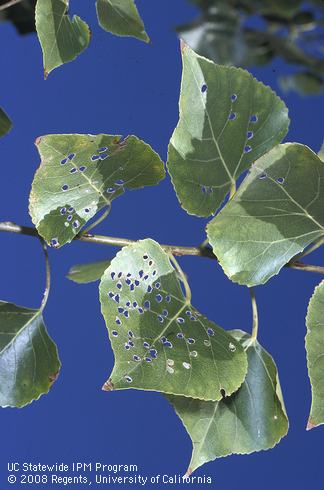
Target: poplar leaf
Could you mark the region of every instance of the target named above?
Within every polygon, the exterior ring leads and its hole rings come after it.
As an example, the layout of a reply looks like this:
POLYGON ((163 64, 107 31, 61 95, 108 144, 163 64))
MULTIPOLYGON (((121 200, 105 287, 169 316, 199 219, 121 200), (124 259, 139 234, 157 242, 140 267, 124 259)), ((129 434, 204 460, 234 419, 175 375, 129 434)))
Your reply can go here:
POLYGON ((25 308, 11 303, 0 301, 0 407, 22 407, 37 399, 42 395, 48 392, 59 373, 61 367, 56 346, 48 334, 40 310, 25 308))
POLYGON ((290 143, 279 145, 256 162, 235 195, 222 210, 207 226, 208 238, 215 254, 228 277, 235 282, 250 286, 262 284, 280 271, 282 267, 314 241, 324 235, 324 192, 320 185, 324 178, 324 164, 317 155, 304 145, 290 143))
POLYGON ((168 167, 174 187, 181 205, 188 213, 200 216, 208 216, 214 214, 221 205, 228 192, 234 189, 237 178, 256 160, 281 141, 286 134, 289 126, 288 111, 284 103, 272 90, 256 80, 246 71, 239 68, 217 65, 211 61, 198 55, 186 45, 182 44, 183 71, 179 104, 180 112, 179 121, 170 141, 168 153, 168 167))
POLYGON ((324 280, 315 289, 314 293, 309 303, 306 321, 307 330, 306 341, 307 360, 308 370, 312 391, 312 402, 311 409, 307 426, 308 430, 318 426, 324 423, 324 280))
POLYGON ((97 13, 99 24, 103 29, 116 35, 134 37, 147 43, 151 40, 149 38, 145 30, 144 25, 136 6, 134 0, 97 0, 96 5, 97 13))
POLYGON ((253 452, 273 448, 288 432, 288 421, 283 400, 276 366, 272 358, 267 352, 257 341, 253 341, 249 335, 241 331, 231 331, 232 335, 239 341, 246 351, 248 360, 248 371, 244 382, 237 392, 216 402, 196 400, 177 396, 167 396, 177 414, 183 423, 192 441, 193 447, 192 457, 187 473, 189 475, 205 463, 221 457, 233 454, 249 454, 253 452))
POLYGON ((110 208, 113 199, 121 195, 128 189, 141 188, 148 185, 157 185, 165 176, 164 164, 150 146, 134 136, 130 136, 122 140, 120 136, 106 135, 85 135, 71 134, 69 135, 50 135, 38 138, 36 144, 41 157, 41 164, 35 175, 30 196, 30 205, 29 209, 32 220, 41 236, 50 244, 55 247, 59 247, 71 241, 81 230, 83 225, 96 215, 99 210, 110 208))
POLYGON ((72 20, 68 14, 69 0, 38 0, 36 6, 35 17, 37 34, 40 42, 43 54, 44 74, 46 79, 51 71, 63 64, 73 60, 87 48, 90 41, 91 34, 88 25, 79 17, 75 15, 72 20))
POLYGON ((101 278, 105 270, 110 266, 111 260, 104 260, 86 264, 78 264, 72 267, 71 268, 68 273, 67 278, 79 284, 82 284, 94 282, 101 278))
POLYGON ((146 390, 151 390, 209 400, 219 400, 224 394, 230 394, 237 390, 244 380, 247 369, 247 361, 245 352, 238 342, 227 332, 210 321, 196 310, 183 292, 176 272, 170 261, 169 255, 154 240, 146 239, 124 248, 119 252, 103 275, 100 286, 100 298, 103 315, 105 319, 115 357, 115 363, 111 376, 104 386, 105 390, 132 388, 146 390))

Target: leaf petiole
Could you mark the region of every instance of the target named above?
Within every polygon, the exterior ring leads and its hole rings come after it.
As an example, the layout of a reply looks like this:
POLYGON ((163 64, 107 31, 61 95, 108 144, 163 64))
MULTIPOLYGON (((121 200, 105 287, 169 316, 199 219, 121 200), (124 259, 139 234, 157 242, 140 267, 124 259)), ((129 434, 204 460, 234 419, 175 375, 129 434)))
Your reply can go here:
POLYGON ((252 331, 251 340, 253 341, 257 340, 258 330, 258 312, 256 299, 254 289, 251 287, 249 288, 252 306, 252 315, 253 319, 252 324, 252 331))
POLYGON ((98 225, 107 217, 110 212, 111 208, 111 205, 108 205, 104 213, 96 220, 83 230, 81 234, 87 234, 91 230, 98 225))
POLYGON ((182 269, 172 253, 168 253, 171 262, 174 266, 178 274, 179 278, 183 284, 185 291, 185 295, 188 305, 191 301, 191 295, 192 297, 191 291, 186 275, 182 269))
POLYGON ((51 283, 51 272, 48 254, 47 246, 44 240, 41 239, 41 242, 44 253, 45 259, 45 267, 46 271, 45 288, 43 298, 40 307, 40 313, 42 313, 47 303, 49 295, 51 283))
POLYGON ((324 237, 321 237, 315 241, 312 245, 302 252, 294 257, 291 262, 293 262, 291 263, 297 262, 302 258, 308 255, 320 247, 324 244, 324 237))

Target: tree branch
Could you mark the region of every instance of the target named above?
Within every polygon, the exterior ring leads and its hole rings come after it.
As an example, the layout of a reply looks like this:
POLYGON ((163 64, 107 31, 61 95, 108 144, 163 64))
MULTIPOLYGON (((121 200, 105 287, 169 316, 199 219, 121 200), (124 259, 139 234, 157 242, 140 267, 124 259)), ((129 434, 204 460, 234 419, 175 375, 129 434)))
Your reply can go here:
POLYGON ((324 275, 324 267, 315 265, 307 264, 301 262, 295 261, 297 262, 294 262, 287 264, 287 268, 288 267, 299 270, 304 270, 310 272, 320 273, 320 274, 324 275))
POLYGON ((0 11, 2 11, 21 2, 23 0, 11 0, 9 1, 4 4, 0 6, 0 11))
MULTIPOLYGON (((81 233, 75 236, 74 240, 111 246, 119 247, 123 247, 137 242, 139 240, 133 240, 125 238, 109 237, 111 236, 94 235, 86 233, 81 233)), ((172 245, 160 245, 164 250, 171 253, 176 256, 183 256, 187 255, 207 257, 216 260, 216 258, 211 249, 206 247, 191 247, 172 245)), ((32 227, 21 226, 11 222, 0 222, 0 232, 8 232, 41 238, 36 229, 32 227)))
MULTIPOLYGON (((162 244, 161 247, 168 253, 170 253, 175 256, 198 256, 208 258, 213 260, 217 260, 217 258, 210 247, 204 244, 198 247, 177 246, 177 245, 162 244)), ((98 235, 94 235, 86 233, 81 233, 75 236, 74 240, 85 242, 118 247, 123 247, 137 242, 139 240, 133 240, 125 238, 114 237, 98 235)), ((34 227, 21 226, 11 222, 0 222, 0 232, 8 232, 35 237, 42 239, 34 227)), ((324 267, 304 263, 297 261, 286 263, 285 267, 311 272, 319 273, 324 275, 324 267)))

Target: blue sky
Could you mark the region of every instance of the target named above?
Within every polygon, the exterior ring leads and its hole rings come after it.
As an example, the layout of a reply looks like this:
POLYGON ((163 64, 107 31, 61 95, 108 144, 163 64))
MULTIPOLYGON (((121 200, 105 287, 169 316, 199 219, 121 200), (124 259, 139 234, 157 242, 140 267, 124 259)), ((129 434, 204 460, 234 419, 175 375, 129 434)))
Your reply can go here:
MULTIPOLYGON (((33 175, 40 161, 33 140, 47 133, 87 133, 134 134, 150 143, 165 161, 168 141, 177 122, 179 87, 181 72, 179 44, 173 27, 194 17, 196 10, 184 0, 150 2, 142 0, 137 2, 152 40, 150 46, 132 39, 121 39, 108 34, 97 27, 93 2, 73 2, 72 8, 91 25, 92 39, 89 49, 74 62, 56 70, 44 82, 40 48, 35 36, 19 37, 10 24, 1 25, 1 105, 13 119, 13 131, 1 141, 2 189, 0 196, 1 219, 29 225, 28 198, 33 175)), ((72 264, 113 257, 117 249, 81 243, 74 243, 50 254, 53 271, 52 290, 45 317, 48 330, 58 345, 63 366, 61 374, 50 394, 22 410, 6 409, 0 412, 0 432, 4 441, 0 455, 1 480, 8 461, 58 462, 89 461, 135 464, 146 474, 181 474, 186 468, 190 455, 190 441, 183 427, 162 395, 130 391, 107 394, 100 390, 113 365, 113 357, 99 305, 97 285, 77 286, 64 278, 72 264)), ((318 488, 324 481, 322 458, 324 432, 321 428, 306 433, 305 429, 310 403, 310 388, 307 375, 304 342, 306 305, 321 276, 284 269, 281 274, 256 290, 260 312, 260 341, 274 357, 278 367, 290 423, 290 433, 274 450, 248 456, 235 456, 212 462, 196 472, 213 476, 213 488, 263 490, 318 488)), ((137 239, 150 237, 162 243, 194 245, 203 242, 206 220, 189 216, 180 207, 168 177, 160 186, 127 193, 114 203, 110 216, 98 229, 98 233, 137 239)), ((251 327, 249 291, 230 282, 218 266, 204 259, 185 257, 180 262, 190 279, 194 305, 216 323, 228 329, 238 328, 249 331, 251 327)), ((28 237, 1 235, 1 299, 32 307, 40 304, 44 283, 44 265, 39 242, 28 237)), ((299 141, 317 151, 323 139, 321 122, 323 98, 281 94, 277 84, 277 74, 287 69, 279 59, 270 66, 251 70, 255 76, 278 91, 288 105, 292 122, 287 141, 299 141)), ((323 251, 317 251, 308 260, 320 264, 324 257, 323 251)))

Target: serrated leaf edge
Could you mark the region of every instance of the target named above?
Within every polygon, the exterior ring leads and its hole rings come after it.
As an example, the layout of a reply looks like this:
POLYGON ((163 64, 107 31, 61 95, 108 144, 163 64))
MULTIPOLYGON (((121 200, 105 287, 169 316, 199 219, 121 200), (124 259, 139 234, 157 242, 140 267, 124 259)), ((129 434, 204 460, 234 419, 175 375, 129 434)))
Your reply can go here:
MULTIPOLYGON (((145 388, 128 387, 118 388, 115 389, 110 375, 109 377, 104 383, 101 390, 110 392, 113 391, 122 391, 131 390, 152 392, 166 394, 164 395, 182 396, 186 398, 192 398, 194 397, 182 394, 170 392, 161 392, 157 390, 145 388)), ((145 238, 147 239, 142 239, 133 244, 127 245, 120 250, 119 251, 111 262, 112 266, 114 259, 118 257, 122 253, 125 248, 132 247, 144 241, 149 240, 160 248, 163 253, 166 253, 158 242, 150 238, 145 238)), ((233 391, 228 393, 227 396, 230 396, 234 393, 241 387, 245 380, 248 370, 248 365, 247 356, 245 355, 244 377, 242 381, 238 387, 233 391)), ((106 328, 108 333, 108 337, 114 357, 114 366, 116 361, 115 354, 113 349, 111 343, 110 333, 105 321, 106 328)), ((101 313, 104 319, 105 319, 101 297, 100 290, 102 278, 99 287, 99 297, 101 308, 101 313)), ((220 328, 233 339, 238 346, 241 347, 239 343, 228 331, 217 325, 219 329, 220 328)), ((199 397, 193 399, 204 401, 218 402, 222 398, 213 400, 200 398, 199 397)), ((175 270, 171 264, 170 262, 171 267, 175 270)), ((105 274, 109 267, 106 269, 105 274)), ((210 320, 212 323, 216 323, 210 320)))
MULTIPOLYGON (((306 324, 307 332, 305 336, 305 345, 307 365, 307 369, 312 395, 313 393, 313 389, 310 377, 309 372, 310 361, 307 348, 307 343, 310 333, 311 333, 308 327, 309 315, 311 309, 315 300, 317 293, 324 285, 324 280, 322 280, 315 288, 313 293, 309 301, 307 309, 306 320, 306 324)), ((311 406, 306 428, 307 431, 320 426, 320 425, 324 425, 324 421, 319 423, 315 422, 311 417, 312 410, 313 406, 313 398, 312 396, 311 406)))
MULTIPOLYGON (((188 477, 195 471, 202 466, 217 459, 228 457, 233 455, 246 456, 251 455, 249 454, 264 452, 272 449, 288 434, 289 428, 289 421, 284 403, 282 396, 280 396, 281 392, 278 395, 278 386, 280 389, 280 384, 279 377, 277 371, 276 380, 276 393, 280 402, 281 407, 286 417, 287 421, 287 429, 284 434, 279 437, 274 443, 273 445, 266 448, 262 448, 254 450, 247 452, 238 452, 240 451, 220 455, 213 459, 205 462, 201 465, 194 468, 191 467, 192 461, 192 456, 189 465, 184 477, 188 477)), ((186 425, 180 416, 177 410, 172 403, 168 400, 181 422, 185 429, 189 438, 190 438, 189 432, 186 425)), ((264 350, 272 361, 275 366, 277 366, 272 356, 264 348, 264 350)), ((247 332, 237 329, 229 332, 238 332, 243 333, 245 336, 247 332)), ((221 400, 213 402, 216 403, 222 402, 221 400)), ((192 453, 193 451, 193 444, 191 440, 192 446, 192 453)), ((248 348, 249 346, 245 347, 248 348)))
MULTIPOLYGON (((43 322, 44 327, 55 348, 55 352, 59 363, 58 370, 57 372, 53 374, 53 379, 51 380, 47 390, 41 393, 35 398, 34 398, 28 402, 19 405, 13 404, 1 405, 2 408, 16 408, 21 409, 39 400, 43 396, 48 394, 51 389, 53 384, 59 376, 62 365, 60 359, 57 345, 52 339, 48 333, 47 328, 44 321, 43 322)), ((37 318, 37 316, 41 316, 43 318, 42 312, 40 310, 36 310, 32 308, 24 308, 34 312, 34 316, 28 320, 28 321, 17 333, 14 337, 4 349, 0 353, 0 355, 10 346, 19 334, 27 328, 29 324, 37 318)), ((15 303, 10 303, 13 304, 15 303)))
MULTIPOLYGON (((254 282, 244 282, 238 279, 235 279, 235 275, 231 275, 227 266, 223 262, 221 258, 217 255, 218 251, 217 244, 212 245, 211 241, 211 237, 209 233, 209 227, 214 219, 216 219, 222 212, 226 207, 226 204, 218 214, 209 221, 206 226, 206 232, 210 245, 212 246, 213 252, 217 258, 217 261, 221 267, 226 276, 233 282, 240 285, 250 287, 266 284, 270 279, 278 275, 285 266, 285 265, 276 267, 275 272, 270 275, 269 277, 265 277, 262 281, 256 283, 254 282)), ((259 158, 263 158, 275 148, 279 146, 285 146, 296 145, 301 147, 306 148, 321 160, 317 154, 308 146, 303 144, 292 142, 285 142, 275 146, 259 158)), ((252 168, 257 162, 259 159, 251 165, 246 176, 239 187, 234 195, 231 200, 235 201, 237 196, 237 192, 241 189, 252 168)), ((304 251, 307 247, 303 248, 299 247, 295 255, 296 255, 304 251)))

